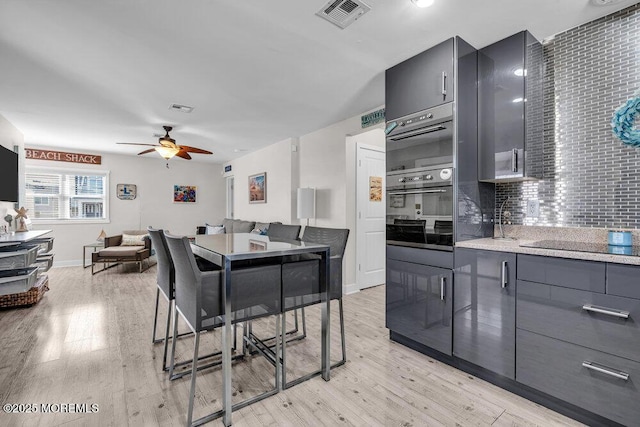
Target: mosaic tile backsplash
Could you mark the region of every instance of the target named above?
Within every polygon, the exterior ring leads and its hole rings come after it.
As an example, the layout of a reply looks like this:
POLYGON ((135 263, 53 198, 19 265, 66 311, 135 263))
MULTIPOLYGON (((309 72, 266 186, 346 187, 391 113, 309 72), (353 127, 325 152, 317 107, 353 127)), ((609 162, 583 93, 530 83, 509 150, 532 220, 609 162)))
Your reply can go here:
POLYGON ((640 3, 619 12, 559 34, 544 45, 544 129, 543 180, 496 184, 496 209, 510 195, 503 211, 510 211, 510 222, 515 225, 559 226, 568 227, 640 228, 640 149, 626 147, 612 133, 610 123, 613 112, 640 88, 640 3), (537 199, 539 203, 539 218, 526 217, 526 208, 528 199, 537 199))

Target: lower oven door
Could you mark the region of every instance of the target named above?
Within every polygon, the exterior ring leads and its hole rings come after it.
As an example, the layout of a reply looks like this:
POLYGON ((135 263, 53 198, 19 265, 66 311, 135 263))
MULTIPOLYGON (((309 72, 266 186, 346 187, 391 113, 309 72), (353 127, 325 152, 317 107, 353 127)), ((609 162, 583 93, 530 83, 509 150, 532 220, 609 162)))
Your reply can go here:
POLYGON ((443 186, 441 187, 418 188, 407 190, 387 190, 387 243, 392 244, 416 247, 432 247, 436 245, 435 249, 451 250, 453 245, 453 186, 443 186))

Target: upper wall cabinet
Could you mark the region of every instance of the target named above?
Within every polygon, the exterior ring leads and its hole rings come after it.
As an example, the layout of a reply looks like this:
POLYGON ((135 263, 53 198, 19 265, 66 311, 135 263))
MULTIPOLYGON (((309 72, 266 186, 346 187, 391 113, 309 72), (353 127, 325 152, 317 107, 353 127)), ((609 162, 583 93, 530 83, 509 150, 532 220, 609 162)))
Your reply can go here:
POLYGON ((495 182, 516 181, 528 179, 540 179, 543 175, 543 81, 542 77, 543 53, 541 44, 526 30, 479 50, 478 58, 478 111, 479 181, 495 182))
POLYGON ((451 38, 417 55, 402 62, 387 70, 385 74, 385 115, 387 121, 395 119, 454 100, 454 38, 451 38))

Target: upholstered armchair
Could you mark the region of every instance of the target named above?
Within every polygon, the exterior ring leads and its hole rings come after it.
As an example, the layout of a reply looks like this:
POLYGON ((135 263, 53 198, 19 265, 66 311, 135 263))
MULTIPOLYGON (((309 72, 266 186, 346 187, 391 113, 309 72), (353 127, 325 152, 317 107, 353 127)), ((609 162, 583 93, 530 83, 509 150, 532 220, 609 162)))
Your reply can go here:
POLYGON ((149 266, 149 258, 151 254, 151 241, 146 230, 130 230, 122 232, 123 234, 106 237, 104 248, 99 251, 92 253, 92 274, 99 272, 120 264, 127 263, 137 263, 139 267, 139 272, 143 272, 143 262, 147 260, 147 269, 149 266), (96 271, 94 268, 97 263, 102 263, 104 268, 96 271))

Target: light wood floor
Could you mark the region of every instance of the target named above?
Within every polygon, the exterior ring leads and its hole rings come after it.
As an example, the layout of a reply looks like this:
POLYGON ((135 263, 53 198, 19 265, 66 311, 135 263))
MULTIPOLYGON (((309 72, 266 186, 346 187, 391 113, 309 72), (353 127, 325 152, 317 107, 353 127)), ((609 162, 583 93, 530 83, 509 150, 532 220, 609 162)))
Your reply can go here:
MULTIPOLYGON (((171 382, 161 370, 162 344, 151 345, 152 316, 155 299, 155 267, 139 275, 133 266, 107 271, 94 276, 79 267, 51 269, 50 290, 41 302, 32 308, 0 311, 0 403, 33 404, 50 403, 99 404, 99 413, 0 414, 0 426, 67 426, 102 425, 124 426, 185 425, 189 377, 171 382)), ((384 287, 380 286, 345 297, 348 363, 332 371, 331 382, 326 382, 318 377, 234 413, 233 420, 235 426, 426 426, 580 425, 574 421, 391 341, 384 326, 384 287)), ((234 396, 239 400, 269 388, 273 369, 259 355, 234 365, 234 396)), ((319 311, 311 308, 307 313, 310 338, 288 347, 287 357, 292 375, 317 366, 318 355, 319 311)), ((220 408, 221 370, 214 368, 198 373, 195 417, 201 416, 220 408)), ((339 333, 336 303, 332 312, 332 358, 339 358, 339 333)), ((182 338, 178 344, 178 357, 185 359, 192 350, 192 338, 182 338)), ((201 347, 203 351, 215 348, 220 332, 205 334, 201 347)), ((165 303, 161 300, 161 319, 165 319, 165 303)), ((255 329, 273 327, 272 323, 264 322, 255 329)))

